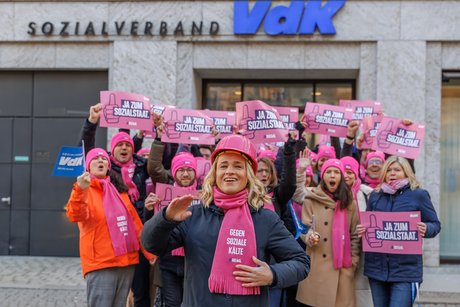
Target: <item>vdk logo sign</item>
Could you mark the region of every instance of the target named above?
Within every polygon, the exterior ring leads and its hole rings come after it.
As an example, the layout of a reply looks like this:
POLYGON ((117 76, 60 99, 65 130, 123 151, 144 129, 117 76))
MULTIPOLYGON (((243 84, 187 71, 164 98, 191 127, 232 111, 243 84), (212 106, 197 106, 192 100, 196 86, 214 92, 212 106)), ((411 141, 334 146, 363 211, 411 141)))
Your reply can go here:
POLYGON ((270 9, 272 0, 263 0, 257 1, 250 12, 248 0, 234 0, 234 34, 238 35, 251 34, 255 34, 264 20, 264 32, 269 35, 278 35, 313 34, 317 27, 320 34, 326 34, 330 35, 336 33, 332 20, 333 16, 342 8, 346 0, 329 0, 323 6, 321 0, 311 0, 307 1, 299 0, 292 0, 289 7, 283 6, 278 6, 270 9))

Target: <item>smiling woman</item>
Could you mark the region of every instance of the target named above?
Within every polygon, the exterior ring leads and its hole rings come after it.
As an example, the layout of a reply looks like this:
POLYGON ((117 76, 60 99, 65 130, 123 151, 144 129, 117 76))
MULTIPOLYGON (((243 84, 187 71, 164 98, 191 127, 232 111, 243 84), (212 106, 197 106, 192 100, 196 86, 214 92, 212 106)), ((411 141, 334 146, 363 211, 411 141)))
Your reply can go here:
POLYGON ((185 272, 183 306, 269 306, 268 286, 286 287, 297 283, 306 277, 309 271, 309 259, 275 213, 269 210, 264 209, 263 204, 269 200, 262 184, 255 176, 258 168, 255 147, 248 139, 240 135, 230 135, 220 141, 211 157, 212 167, 204 181, 202 194, 203 206, 189 206, 193 198, 190 194, 175 199, 159 214, 146 223, 142 235, 142 242, 146 249, 160 256, 175 248, 183 246, 185 251, 185 272), (271 255, 279 262, 271 265, 269 261, 271 255))

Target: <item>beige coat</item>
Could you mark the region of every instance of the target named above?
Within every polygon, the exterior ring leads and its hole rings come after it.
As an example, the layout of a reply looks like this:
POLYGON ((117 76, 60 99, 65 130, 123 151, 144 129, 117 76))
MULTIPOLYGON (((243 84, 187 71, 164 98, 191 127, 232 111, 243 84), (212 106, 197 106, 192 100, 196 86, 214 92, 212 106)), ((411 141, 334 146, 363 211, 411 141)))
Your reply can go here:
POLYGON ((355 233, 358 217, 355 203, 349 206, 347 216, 350 234, 352 258, 353 267, 335 270, 333 266, 332 246, 331 242, 332 236, 332 225, 335 206, 335 202, 319 187, 313 188, 309 188, 303 204, 302 213, 302 222, 307 225, 311 226, 312 222, 312 214, 314 214, 316 231, 321 235, 320 242, 315 246, 311 247, 307 247, 307 253, 311 258, 311 270, 308 278, 299 283, 297 295, 297 300, 301 303, 317 307, 332 307, 334 306, 355 307, 355 291, 354 272, 358 265, 360 250, 360 240, 355 233))

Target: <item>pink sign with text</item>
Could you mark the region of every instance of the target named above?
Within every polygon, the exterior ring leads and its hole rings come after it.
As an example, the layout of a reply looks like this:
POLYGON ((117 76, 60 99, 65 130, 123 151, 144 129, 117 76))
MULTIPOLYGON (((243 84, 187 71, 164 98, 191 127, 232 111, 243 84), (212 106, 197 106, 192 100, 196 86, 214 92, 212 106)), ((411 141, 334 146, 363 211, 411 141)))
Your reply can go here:
POLYGON ((362 119, 360 126, 361 133, 364 134, 363 139, 361 146, 361 149, 371 149, 377 133, 378 128, 379 129, 381 121, 383 117, 384 116, 381 115, 377 116, 368 116, 362 119))
POLYGON ((227 136, 233 134, 233 127, 236 123, 236 113, 232 111, 220 111, 202 110, 201 112, 206 115, 210 117, 213 121, 216 130, 220 133, 220 137, 223 138, 221 137, 227 136))
POLYGON ((343 107, 351 108, 353 111, 353 120, 361 120, 365 117, 370 116, 375 116, 379 115, 383 112, 381 103, 377 101, 367 100, 339 100, 339 105, 343 107))
POLYGON ((273 108, 277 110, 281 120, 289 130, 296 130, 295 128, 295 124, 299 119, 299 108, 295 107, 284 107, 274 106, 273 108))
POLYGON ((202 203, 198 197, 199 191, 195 190, 190 190, 186 188, 180 187, 176 187, 172 185, 160 183, 156 183, 156 188, 155 193, 161 201, 158 205, 155 206, 154 211, 155 214, 160 211, 164 208, 169 205, 172 200, 177 197, 190 194, 194 196, 194 200, 193 200, 191 205, 197 205, 202 203))
POLYGON ((376 133, 376 137, 372 145, 372 149, 384 152, 391 155, 395 155, 407 158, 414 159, 418 157, 421 148, 422 148, 425 131, 425 125, 414 123, 410 125, 404 125, 401 119, 399 119, 388 117, 383 117, 379 127, 376 133))
MULTIPOLYGON (((165 105, 156 104, 151 106, 151 112, 156 114, 159 115, 163 115, 165 109, 168 108, 176 108, 175 106, 165 105)), ((147 138, 155 138, 156 130, 154 126, 153 125, 151 131, 144 131, 144 137, 147 138)))
POLYGON ((203 185, 204 178, 209 172, 211 168, 211 161, 209 160, 205 160, 205 159, 201 157, 197 157, 196 162, 197 160, 197 172, 196 177, 198 187, 203 185))
POLYGON ((100 101, 102 105, 102 114, 100 118, 100 127, 111 127, 128 129, 151 130, 152 128, 152 124, 150 112, 150 99, 140 94, 112 91, 100 91, 100 101))
POLYGON ((202 111, 194 110, 165 108, 163 115, 165 122, 165 133, 163 133, 161 139, 163 142, 192 144, 206 144, 210 145, 215 144, 215 139, 212 134, 213 120, 201 112, 202 111))
POLYGON ((266 143, 285 142, 288 137, 288 131, 281 119, 276 109, 259 100, 253 100, 255 101, 236 102, 237 125, 240 132, 255 144, 266 143))
POLYGON ((360 213, 361 224, 366 227, 366 231, 362 239, 363 251, 367 252, 371 252, 395 254, 422 254, 422 239, 418 231, 417 223, 421 221, 421 215, 419 211, 409 212, 389 212, 368 211, 360 213))
POLYGON ((347 125, 352 119, 353 115, 353 111, 349 108, 325 104, 307 102, 305 108, 304 117, 304 121, 308 126, 305 131, 313 133, 325 134, 330 136, 345 137, 347 132, 347 125))

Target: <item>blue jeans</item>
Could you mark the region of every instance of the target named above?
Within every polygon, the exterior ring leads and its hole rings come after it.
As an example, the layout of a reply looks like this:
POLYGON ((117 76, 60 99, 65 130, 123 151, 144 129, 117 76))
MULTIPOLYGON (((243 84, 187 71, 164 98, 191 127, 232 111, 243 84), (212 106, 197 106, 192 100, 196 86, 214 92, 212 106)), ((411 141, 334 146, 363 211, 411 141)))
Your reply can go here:
POLYGON ((413 304, 413 298, 415 296, 412 290, 412 282, 384 282, 369 278, 369 282, 371 290, 374 307, 411 307, 413 304))

